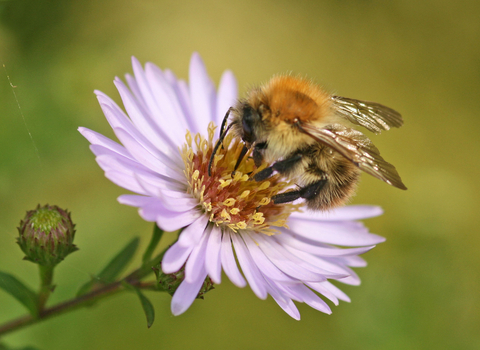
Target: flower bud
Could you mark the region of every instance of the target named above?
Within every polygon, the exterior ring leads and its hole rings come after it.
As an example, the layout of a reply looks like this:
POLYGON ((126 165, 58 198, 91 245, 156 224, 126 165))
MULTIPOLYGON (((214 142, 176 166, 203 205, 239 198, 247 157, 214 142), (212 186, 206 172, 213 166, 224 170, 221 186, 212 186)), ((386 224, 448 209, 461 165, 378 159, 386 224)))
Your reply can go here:
POLYGON ((36 209, 27 212, 25 219, 20 222, 20 226, 18 227, 19 235, 17 242, 25 254, 24 259, 45 266, 54 266, 64 259, 67 255, 79 249, 73 243, 75 232, 74 225, 68 212, 56 206, 52 206, 46 205, 41 208, 39 204, 36 209))
MULTIPOLYGON (((168 274, 163 273, 161 268, 161 264, 160 264, 153 268, 156 275, 158 284, 158 289, 166 292, 173 296, 179 286, 183 281, 185 277, 185 265, 178 271, 174 273, 168 274)), ((204 299, 204 294, 213 289, 214 289, 214 284, 212 280, 207 276, 196 298, 204 299)))

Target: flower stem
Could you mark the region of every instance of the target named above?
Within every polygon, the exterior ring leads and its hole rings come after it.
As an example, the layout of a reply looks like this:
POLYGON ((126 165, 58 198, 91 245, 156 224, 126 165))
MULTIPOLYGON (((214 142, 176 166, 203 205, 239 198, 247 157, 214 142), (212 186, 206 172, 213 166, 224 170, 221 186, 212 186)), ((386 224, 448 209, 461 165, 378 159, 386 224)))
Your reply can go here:
POLYGON ((40 311, 38 317, 35 317, 31 315, 26 315, 0 326, 0 335, 5 334, 24 327, 31 324, 37 323, 46 319, 78 308, 95 300, 96 301, 100 299, 114 294, 117 292, 121 291, 121 283, 117 281, 79 297, 71 299, 48 308, 45 308, 40 311))
POLYGON ((40 288, 38 302, 38 308, 39 314, 43 310, 48 299, 50 295, 54 288, 52 284, 53 280, 53 276, 54 266, 48 266, 38 265, 40 274, 40 288))
POLYGON ((39 300, 39 313, 37 317, 30 315, 26 315, 6 323, 0 326, 0 336, 20 329, 26 326, 37 323, 47 319, 79 308, 115 294, 122 291, 126 290, 122 283, 122 281, 138 288, 143 289, 152 289, 152 283, 143 283, 140 281, 154 271, 150 267, 157 265, 162 259, 166 250, 144 264, 139 269, 135 270, 122 280, 116 281, 100 287, 88 293, 46 308, 44 306, 51 291, 51 284, 53 276, 53 269, 50 270, 46 269, 44 270, 40 269, 41 278, 42 282, 39 300))

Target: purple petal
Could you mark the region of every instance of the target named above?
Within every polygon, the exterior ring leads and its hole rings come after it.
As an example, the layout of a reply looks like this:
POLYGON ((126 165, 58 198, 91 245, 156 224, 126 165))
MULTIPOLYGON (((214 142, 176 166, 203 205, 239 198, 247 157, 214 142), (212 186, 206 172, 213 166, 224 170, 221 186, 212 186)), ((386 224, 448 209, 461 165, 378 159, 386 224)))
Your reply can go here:
POLYGON ((259 245, 262 250, 273 263, 282 271, 288 275, 304 281, 321 281, 327 278, 339 278, 343 276, 337 275, 331 271, 319 267, 298 257, 299 256, 293 254, 269 237, 264 238, 259 235, 258 240, 259 245))
POLYGON ((193 115, 190 96, 188 86, 184 80, 177 80, 177 79, 173 72, 167 69, 163 72, 165 77, 169 82, 177 97, 184 116, 187 121, 193 119, 192 115, 193 115))
POLYGON ((148 107, 147 107, 140 90, 138 83, 135 78, 131 75, 127 73, 125 76, 128 86, 130 90, 133 94, 134 100, 138 109, 140 113, 147 115, 149 114, 148 111, 148 107))
POLYGON ((205 264, 206 270, 208 274, 214 283, 219 284, 221 283, 221 261, 220 252, 222 244, 222 235, 220 229, 212 224, 212 230, 209 236, 207 245, 206 250, 206 257, 205 264))
POLYGON ((359 220, 378 216, 383 214, 383 210, 379 207, 375 206, 363 205, 351 205, 349 206, 340 207, 329 211, 317 211, 295 212, 291 214, 290 218, 297 218, 309 220, 322 221, 332 221, 355 220, 359 220))
POLYGON ((236 79, 234 75, 231 71, 227 70, 223 74, 221 78, 218 90, 218 94, 216 110, 216 115, 215 122, 217 126, 220 126, 226 114, 230 107, 234 105, 238 96, 238 90, 237 83, 236 79))
POLYGON ((211 227, 207 227, 207 229, 203 231, 201 238, 197 245, 193 245, 193 249, 191 254, 187 261, 185 269, 185 280, 189 283, 194 282, 199 275, 205 271, 205 257, 206 249, 208 238, 208 234, 211 230, 211 227))
MULTIPOLYGON (((351 270, 344 266, 339 265, 328 260, 302 251, 299 251, 293 248, 286 248, 287 251, 298 259, 308 262, 310 265, 314 266, 318 269, 321 269, 329 272, 328 278, 337 279, 344 279, 351 274, 350 273, 351 270)), ((310 280, 310 282, 320 282, 320 280, 316 281, 310 280)))
POLYGON ((124 130, 119 128, 113 128, 116 135, 129 152, 139 162, 143 165, 156 172, 163 175, 174 178, 182 176, 181 169, 178 168, 174 162, 160 151, 154 151, 145 139, 143 144, 139 143, 131 134, 124 130))
POLYGON ((212 121, 215 115, 215 106, 214 102, 216 98, 215 88, 213 83, 207 73, 204 63, 198 53, 194 53, 190 61, 189 80, 190 95, 192 100, 193 114, 194 118, 189 120, 191 129, 190 130, 194 132, 200 132, 204 133, 207 128, 209 122, 212 121))
POLYGON ((324 287, 324 282, 307 282, 306 285, 311 288, 317 292, 318 292, 331 301, 336 305, 340 304, 339 303, 338 298, 328 289, 324 287))
POLYGON ((135 178, 128 174, 121 172, 113 170, 109 170, 105 172, 105 177, 115 184, 130 191, 145 195, 147 194, 144 190, 138 183, 135 178))
MULTIPOLYGON (((156 154, 160 150, 169 156, 178 154, 177 148, 172 148, 169 143, 164 141, 166 138, 162 137, 154 133, 149 135, 145 135, 140 132, 132 121, 109 97, 97 91, 97 97, 103 112, 109 123, 113 129, 118 128, 125 130, 141 144, 150 151, 150 153, 156 154)), ((128 90, 121 81, 117 81, 117 86, 122 96, 125 107, 133 119, 138 119, 143 117, 141 112, 138 111, 136 103, 128 90)), ((179 137, 179 141, 183 138, 179 137)))
POLYGON ((164 140, 171 138, 174 144, 179 145, 183 142, 183 137, 187 126, 182 114, 177 114, 175 110, 167 107, 171 106, 170 102, 163 92, 168 89, 168 85, 165 80, 159 81, 160 74, 152 75, 152 63, 148 72, 144 71, 140 63, 133 56, 132 62, 135 78, 144 101, 149 113, 145 114, 140 118, 135 118, 137 124, 146 135, 154 135, 154 131, 160 134, 164 140), (164 125, 168 125, 171 132, 166 135, 164 125), (150 127, 151 131, 144 129, 150 127), (142 123, 141 119, 145 119, 142 123))
MULTIPOLYGON (((153 202, 158 202, 159 200, 158 199, 147 196, 135 195, 122 195, 118 197, 118 199, 119 203, 135 207, 140 207, 151 204, 153 202)), ((155 220, 150 220, 153 221, 155 220)))
MULTIPOLYGON (((158 110, 154 111, 150 110, 151 109, 144 110, 142 105, 136 100, 127 87, 118 77, 114 82, 120 94, 126 110, 135 128, 158 149, 162 149, 170 155, 182 141, 185 128, 177 128, 175 123, 170 123, 169 126, 171 133, 167 133, 164 126, 161 122, 161 115, 158 110)), ((170 115, 171 120, 176 119, 170 115)), ((138 85, 141 89, 142 84, 138 85)))
POLYGON ((282 234, 275 236, 275 239, 283 245, 287 245, 298 250, 304 251, 315 255, 324 256, 347 256, 363 254, 368 251, 374 248, 374 245, 365 247, 357 248, 352 248, 346 249, 329 246, 321 245, 318 242, 306 240, 302 240, 292 232, 286 229, 281 229, 282 234))
POLYGON ((287 283, 295 282, 296 280, 286 275, 281 271, 269 260, 265 254, 259 247, 250 234, 247 233, 242 235, 243 239, 252 258, 256 265, 262 273, 262 274, 275 281, 287 283))
POLYGON ((92 145, 97 145, 102 146, 114 152, 127 158, 134 159, 123 146, 112 140, 96 132, 89 129, 83 127, 79 127, 78 130, 92 145))
POLYGON ((311 307, 327 314, 331 314, 332 312, 329 306, 324 301, 308 288, 302 284, 303 285, 288 286, 288 288, 295 291, 301 299, 302 302, 304 302, 311 307))
POLYGON ((339 279, 337 280, 345 284, 352 285, 356 286, 361 284, 361 281, 358 275, 351 269, 347 267, 344 267, 344 268, 349 274, 349 276, 345 278, 339 279))
POLYGON ((156 98, 158 106, 161 110, 161 115, 162 119, 158 121, 160 125, 169 125, 169 128, 172 133, 177 130, 182 135, 184 135, 187 128, 188 128, 186 115, 180 101, 174 86, 170 84, 162 71, 155 65, 147 62, 145 71, 148 80, 156 98), (170 124, 174 125, 175 129, 170 129, 170 124), (171 116, 176 116, 176 118, 172 118, 171 116))
POLYGON ((207 215, 201 215, 197 220, 183 230, 179 237, 178 242, 179 245, 184 247, 193 246, 197 245, 200 241, 206 229, 207 225, 209 221, 207 215))
POLYGON ((287 298, 285 298, 282 294, 282 292, 280 292, 270 287, 268 290, 269 293, 278 305, 290 316, 296 320, 300 320, 300 314, 297 308, 291 299, 287 298))
POLYGON ((266 299, 267 295, 267 292, 264 280, 260 272, 253 262, 251 257, 243 241, 238 234, 232 234, 231 236, 235 249, 237 256, 239 262, 243 272, 252 290, 258 298, 262 299, 266 299))
POLYGON ((181 314, 187 310, 191 305, 197 296, 204 281, 207 275, 203 266, 200 274, 199 274, 197 279, 189 283, 185 280, 182 282, 176 291, 172 299, 171 306, 171 310, 173 315, 177 316, 181 314))
MULTIPOLYGON (((169 178, 163 177, 159 174, 154 173, 137 162, 116 154, 114 156, 105 154, 106 155, 100 155, 96 158, 97 162, 105 172, 106 176, 120 186, 137 193, 148 195, 158 195, 162 188, 167 187, 179 187, 176 182, 169 178)), ((92 145, 92 149, 96 154, 101 146, 92 145)), ((186 207, 181 210, 176 211, 185 211, 190 208, 186 207)), ((183 186, 179 188, 183 191, 183 186)))
POLYGON ((288 223, 290 230, 303 237, 316 241, 324 243, 341 245, 346 246, 363 246, 374 245, 385 241, 385 238, 374 234, 369 233, 367 229, 360 223, 351 221, 335 222, 324 222, 309 220, 304 220, 293 218, 289 218, 288 223))
POLYGON ((189 247, 184 247, 180 246, 177 242, 170 247, 166 252, 162 260, 162 271, 167 274, 174 273, 180 270, 183 265, 184 265, 186 261, 193 249, 193 246, 189 247))
POLYGON ((187 226, 193 223, 202 214, 194 210, 189 210, 185 212, 175 212, 168 209, 164 207, 163 208, 159 207, 157 213, 157 217, 156 222, 159 227, 166 231, 175 231, 179 229, 187 226))
POLYGON ((345 262, 347 266, 354 267, 365 267, 367 266, 367 262, 361 257, 357 256, 353 256, 349 257, 345 257, 344 259, 346 260, 345 262))
POLYGON ((106 171, 111 170, 119 171, 129 175, 134 176, 137 174, 141 174, 145 177, 149 178, 157 175, 155 172, 145 167, 140 163, 130 158, 127 158, 99 145, 91 145, 90 148, 96 156, 96 160, 102 169, 106 171))
POLYGON ((197 205, 198 207, 198 202, 196 199, 192 198, 174 198, 166 196, 164 196, 162 191, 160 191, 159 197, 161 198, 162 202, 167 204, 169 209, 173 211, 189 211, 194 210, 197 205))
POLYGON ((342 291, 337 287, 330 282, 326 281, 327 282, 322 282, 323 286, 335 295, 338 299, 346 302, 350 302, 351 301, 349 297, 342 291))
MULTIPOLYGON (((242 288, 246 286, 246 282, 239 270, 233 252, 231 239, 230 235, 226 230, 223 234, 220 253, 222 266, 225 272, 228 277, 232 282, 235 286, 242 288)), ((237 233, 232 233, 233 235, 237 233)))

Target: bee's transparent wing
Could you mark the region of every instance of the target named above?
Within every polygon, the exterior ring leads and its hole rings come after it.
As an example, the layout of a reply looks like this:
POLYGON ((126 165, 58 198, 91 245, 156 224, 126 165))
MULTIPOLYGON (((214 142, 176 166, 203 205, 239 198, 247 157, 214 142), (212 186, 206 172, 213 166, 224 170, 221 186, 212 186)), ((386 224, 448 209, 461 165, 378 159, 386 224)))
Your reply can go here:
POLYGON ((335 150, 350 160, 363 171, 395 187, 405 190, 407 189, 393 165, 387 162, 380 156, 380 152, 366 136, 357 130, 349 128, 339 124, 333 124, 323 129, 319 129, 309 125, 304 125, 298 126, 301 131, 310 136, 319 142, 328 146, 335 150))
POLYGON ((373 102, 358 100, 337 96, 332 96, 333 108, 337 115, 346 119, 354 124, 362 126, 375 133, 379 133, 383 130, 388 130, 392 127, 399 127, 403 125, 403 120, 400 114, 394 110, 381 104, 373 102))

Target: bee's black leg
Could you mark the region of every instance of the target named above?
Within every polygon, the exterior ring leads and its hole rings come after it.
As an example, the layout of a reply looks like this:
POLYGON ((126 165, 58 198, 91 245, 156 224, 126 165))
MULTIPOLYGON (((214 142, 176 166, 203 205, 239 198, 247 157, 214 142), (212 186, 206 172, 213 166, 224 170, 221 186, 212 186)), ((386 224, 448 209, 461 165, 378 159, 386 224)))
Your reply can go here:
POLYGON ((301 198, 301 190, 293 190, 295 191, 284 192, 286 193, 281 193, 276 195, 271 198, 274 204, 279 204, 292 202, 300 198, 301 198))
POLYGON ((308 199, 310 199, 316 197, 320 192, 323 188, 327 182, 327 179, 323 179, 318 181, 304 187, 300 189, 301 193, 301 198, 308 199))
POLYGON ((261 150, 263 150, 267 148, 267 144, 266 142, 262 142, 262 143, 255 144, 253 151, 253 159, 256 167, 260 167, 262 163, 264 158, 262 153, 261 150))
POLYGON ((254 180, 258 182, 261 181, 262 181, 270 177, 273 173, 273 167, 270 167, 266 168, 254 175, 254 180))
POLYGON ((266 168, 259 172, 254 176, 254 181, 262 181, 266 179, 272 175, 274 170, 282 174, 288 171, 301 160, 302 156, 301 154, 296 154, 291 157, 277 162, 270 167, 266 168))
POLYGON ((296 200, 300 198, 309 199, 313 198, 318 195, 328 180, 324 179, 322 180, 318 181, 297 190, 281 193, 276 195, 271 198, 274 204, 279 204, 291 202, 296 200))

